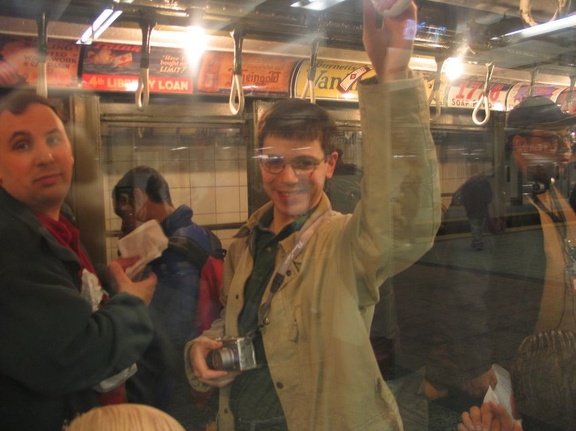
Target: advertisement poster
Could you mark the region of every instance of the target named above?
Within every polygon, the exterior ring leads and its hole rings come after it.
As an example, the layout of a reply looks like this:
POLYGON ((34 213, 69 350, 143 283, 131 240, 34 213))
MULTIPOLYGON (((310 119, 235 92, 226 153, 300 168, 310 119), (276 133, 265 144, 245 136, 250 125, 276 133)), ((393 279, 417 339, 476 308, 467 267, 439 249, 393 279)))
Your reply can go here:
MULTIPOLYGON (((478 101, 483 94, 485 82, 473 77, 467 77, 456 80, 449 86, 447 94, 447 106, 453 108, 459 108, 474 109, 478 101)), ((506 99, 508 92, 512 87, 513 83, 494 79, 489 82, 488 87, 488 101, 490 110, 500 111, 504 111, 506 106, 506 99)))
POLYGON ((440 102, 443 106, 446 102, 442 100, 445 92, 445 85, 446 83, 444 79, 443 80, 441 74, 441 81, 438 85, 438 94, 433 96, 432 94, 434 91, 436 84, 436 73, 429 71, 418 71, 419 75, 421 76, 425 83, 426 94, 431 106, 436 104, 436 95, 440 100, 440 102))
MULTIPOLYGON (((347 63, 323 60, 318 60, 316 67, 316 71, 314 79, 314 88, 316 99, 335 100, 343 100, 356 102, 358 99, 357 87, 360 80, 374 75, 374 71, 367 65, 347 63)), ((296 97, 309 97, 309 89, 307 89, 307 95, 303 95, 308 81, 308 72, 310 65, 309 59, 302 62, 302 63, 295 76, 294 82, 293 95, 296 97)))
MULTIPOLYGON (((289 95, 290 79, 297 60, 289 57, 273 56, 246 53, 242 55, 242 85, 245 95, 253 96, 257 95, 262 97, 269 96, 276 96, 285 97, 289 95)), ((233 73, 233 53, 227 52, 209 51, 204 54, 198 78, 198 91, 203 93, 222 94, 229 94, 231 89, 233 73)))
POLYGON ((572 114, 576 113, 576 95, 573 89, 568 87, 560 93, 556 101, 557 104, 560 105, 563 110, 572 114))
MULTIPOLYGON (((87 47, 83 61, 82 80, 82 88, 99 91, 134 92, 138 86, 140 71, 141 46, 109 43, 103 42, 97 42, 87 47)), ((193 89, 192 73, 183 49, 152 47, 150 52, 149 71, 149 87, 151 93, 192 94, 193 89)))
POLYGON ((511 110, 515 106, 521 102, 527 97, 531 95, 538 96, 543 96, 548 98, 555 102, 561 92, 567 87, 563 87, 551 85, 536 84, 532 86, 529 84, 518 83, 514 84, 507 96, 507 110, 511 110))
MULTIPOLYGON (((36 86, 38 77, 38 47, 37 38, 6 35, 0 35, 0 87, 36 86)), ((49 39, 47 45, 47 80, 48 88, 78 88, 78 68, 80 53, 80 46, 76 45, 74 41, 68 40, 49 39)))

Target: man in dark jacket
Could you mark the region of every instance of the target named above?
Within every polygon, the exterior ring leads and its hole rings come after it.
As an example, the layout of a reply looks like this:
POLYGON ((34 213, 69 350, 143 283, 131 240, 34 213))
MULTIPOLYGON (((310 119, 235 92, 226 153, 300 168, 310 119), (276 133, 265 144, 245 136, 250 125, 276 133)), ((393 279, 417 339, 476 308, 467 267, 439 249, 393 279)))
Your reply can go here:
POLYGON ((124 382, 134 370, 133 366, 147 347, 152 337, 152 326, 146 305, 153 295, 157 278, 153 275, 140 282, 132 282, 123 270, 136 262, 137 258, 114 261, 109 268, 112 281, 119 293, 110 298, 102 288, 93 266, 79 241, 79 232, 63 214, 63 203, 71 184, 73 165, 72 150, 62 120, 47 100, 34 94, 15 92, 0 100, 0 235, 2 242, 0 253, 0 343, 2 350, 0 357, 0 423, 3 430, 59 431, 65 423, 81 413, 101 404, 125 401, 124 382))
POLYGON ((472 235, 472 248, 477 251, 483 250, 484 246, 483 235, 489 215, 488 205, 492 202, 492 190, 489 182, 486 176, 482 175, 478 175, 470 178, 462 185, 459 191, 462 203, 465 209, 469 222, 472 235))

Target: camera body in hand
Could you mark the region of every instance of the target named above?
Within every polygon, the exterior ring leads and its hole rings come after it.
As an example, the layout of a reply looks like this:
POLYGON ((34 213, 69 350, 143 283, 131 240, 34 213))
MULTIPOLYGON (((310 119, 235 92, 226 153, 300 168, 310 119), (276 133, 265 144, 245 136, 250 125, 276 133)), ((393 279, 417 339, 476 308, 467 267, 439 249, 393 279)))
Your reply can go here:
POLYGON ((253 369, 257 367, 254 347, 251 340, 244 337, 236 338, 224 338, 220 340, 224 345, 219 349, 211 351, 207 358, 208 365, 211 369, 229 371, 244 371, 253 369))

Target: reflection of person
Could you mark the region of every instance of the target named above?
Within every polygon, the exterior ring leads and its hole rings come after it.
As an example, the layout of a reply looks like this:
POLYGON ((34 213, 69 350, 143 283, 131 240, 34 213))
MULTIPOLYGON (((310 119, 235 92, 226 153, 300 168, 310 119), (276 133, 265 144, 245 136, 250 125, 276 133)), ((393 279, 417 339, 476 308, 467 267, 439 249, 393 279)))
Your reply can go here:
POLYGON ((512 403, 514 416, 521 419, 521 423, 513 420, 502 406, 493 402, 484 404, 480 407, 474 407, 462 414, 462 423, 458 426, 458 431, 474 431, 480 429, 504 431, 561 431, 573 430, 576 423, 576 411, 573 404, 576 399, 576 336, 571 331, 547 331, 527 337, 518 348, 511 370, 512 394, 512 403))
POLYGON ((459 189, 462 205, 464 206, 466 214, 468 218, 472 235, 472 249, 478 251, 483 250, 484 244, 483 235, 489 215, 488 207, 492 199, 492 192, 490 184, 487 178, 481 174, 468 179, 459 189))
MULTIPOLYGON (((433 249, 442 260, 444 274, 432 283, 429 289, 434 296, 434 317, 437 330, 434 335, 437 339, 426 370, 430 383, 439 389, 447 385, 450 401, 459 402, 464 392, 477 399, 465 401, 470 404, 477 402, 497 380, 491 368, 493 362, 508 366, 518 345, 528 334, 553 329, 573 329, 576 323, 573 312, 576 296, 572 296, 567 270, 572 268, 572 258, 566 238, 576 245, 576 218, 567 201, 554 184, 554 178, 570 158, 570 138, 568 126, 576 123, 576 118, 561 111, 560 107, 542 96, 533 96, 526 99, 509 112, 506 126, 507 148, 525 182, 530 185, 533 211, 527 208, 521 216, 510 216, 515 227, 525 227, 535 219, 541 229, 520 229, 498 242, 498 248, 469 259, 461 251, 456 240, 441 244, 437 242, 433 249), (510 315, 514 315, 514 324, 510 323, 510 315), (459 392, 451 390, 455 386, 459 392)), ((461 411, 469 407, 459 405, 461 411)))
POLYGON ((158 431, 185 431, 183 427, 172 417, 162 411, 150 406, 138 404, 118 404, 95 408, 77 417, 71 422, 66 431, 158 431))
POLYGON ((156 279, 153 275, 137 283, 129 279, 122 269, 135 263, 138 257, 112 262, 109 267, 111 280, 119 292, 110 298, 102 289, 94 269, 79 240, 79 232, 70 221, 63 203, 71 184, 73 165, 72 149, 61 119, 46 99, 30 93, 14 92, 0 100, 0 235, 2 242, 0 253, 0 342, 3 352, 0 356, 0 421, 3 430, 60 430, 65 421, 102 403, 123 401, 123 381, 152 339, 152 326, 146 305, 153 295, 156 279))
MULTIPOLYGON (((158 285, 150 305, 154 317, 158 316, 157 332, 153 342, 139 366, 140 370, 127 387, 131 401, 149 404, 166 410, 186 426, 196 426, 206 418, 205 410, 200 411, 193 407, 192 395, 185 375, 182 352, 187 341, 199 335, 197 318, 199 305, 205 307, 207 312, 212 312, 212 320, 217 317, 221 308, 220 304, 198 304, 200 293, 200 269, 189 258, 169 248, 149 265, 149 269, 158 276, 158 285), (165 345, 167 337, 169 345, 165 345)), ((122 234, 128 234, 141 224, 151 220, 158 220, 167 238, 176 235, 191 239, 206 251, 211 251, 211 239, 212 233, 192 221, 193 211, 188 205, 174 206, 167 181, 159 172, 149 166, 138 166, 128 171, 115 185, 112 194, 115 213, 122 218, 122 234)), ((215 268, 217 278, 221 283, 222 261, 216 260, 219 266, 215 268)), ((217 291, 213 296, 218 297, 217 291)))
POLYGON ((507 121, 508 147, 519 169, 532 189, 531 200, 538 212, 543 233, 546 264, 544 287, 536 329, 537 332, 550 329, 576 329, 576 318, 573 314, 576 310, 576 296, 572 294, 576 279, 576 217, 566 198, 554 184, 557 172, 563 170, 572 157, 571 151, 572 137, 569 126, 576 124, 576 117, 561 111, 560 107, 545 97, 535 96, 525 99, 510 112, 507 121))
POLYGON ((440 215, 436 160, 429 130, 428 110, 421 80, 405 79, 413 40, 405 39, 415 21, 416 8, 413 4, 400 17, 384 19, 383 28, 377 28, 374 8, 365 1, 364 41, 378 75, 379 85, 360 84, 360 98, 363 126, 363 162, 362 197, 351 216, 334 213, 323 190, 326 179, 333 175, 337 157, 331 142, 334 126, 326 111, 306 100, 292 99, 278 102, 259 120, 257 157, 265 189, 271 201, 255 212, 238 234, 227 255, 223 287, 224 315, 202 336, 188 343, 189 379, 194 388, 222 387, 218 420, 220 429, 315 430, 398 429, 402 427, 395 401, 380 374, 369 339, 369 328, 379 288, 386 278, 408 266, 430 246, 440 215), (396 222, 389 204, 399 190, 399 179, 416 170, 422 186, 418 201, 426 217, 413 244, 395 231, 396 222), (241 372, 208 369, 206 357, 224 345, 218 336, 253 338, 257 367, 241 372))

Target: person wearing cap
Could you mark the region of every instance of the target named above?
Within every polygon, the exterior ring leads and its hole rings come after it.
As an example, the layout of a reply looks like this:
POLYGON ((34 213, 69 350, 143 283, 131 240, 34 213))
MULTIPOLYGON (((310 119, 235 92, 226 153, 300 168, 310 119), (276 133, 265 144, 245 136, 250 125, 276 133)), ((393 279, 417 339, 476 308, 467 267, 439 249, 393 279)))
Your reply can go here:
POLYGON ((531 187, 530 200, 538 212, 542 229, 546 262, 543 288, 537 320, 535 332, 553 329, 576 329, 576 308, 574 291, 576 291, 576 216, 567 199, 555 184, 556 177, 572 159, 572 136, 571 129, 576 123, 576 116, 563 112, 559 106, 546 97, 540 96, 532 96, 527 98, 511 110, 508 116, 506 125, 507 147, 524 179, 531 187))
MULTIPOLYGON (((541 96, 532 96, 519 103, 508 115, 506 127, 506 157, 522 176, 522 181, 532 192, 527 205, 508 207, 514 211, 509 214, 510 229, 505 236, 487 239, 484 251, 473 256, 463 252, 460 241, 437 241, 427 258, 448 263, 432 276, 427 273, 419 291, 428 291, 426 306, 430 305, 432 334, 428 338, 431 348, 426 358, 426 388, 429 399, 465 410, 481 401, 490 387, 494 387, 499 382, 492 365, 496 363, 505 367, 510 365, 516 348, 524 337, 546 330, 559 329, 574 329, 573 298, 565 282, 566 270, 572 267, 572 258, 566 254, 565 239, 576 243, 576 219, 574 212, 555 181, 558 174, 571 160, 571 126, 576 123, 576 117, 565 113, 549 99, 541 96)), ((407 281, 411 283, 418 271, 417 265, 393 280, 399 292, 407 281)))

